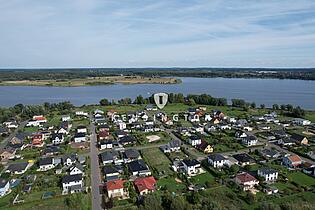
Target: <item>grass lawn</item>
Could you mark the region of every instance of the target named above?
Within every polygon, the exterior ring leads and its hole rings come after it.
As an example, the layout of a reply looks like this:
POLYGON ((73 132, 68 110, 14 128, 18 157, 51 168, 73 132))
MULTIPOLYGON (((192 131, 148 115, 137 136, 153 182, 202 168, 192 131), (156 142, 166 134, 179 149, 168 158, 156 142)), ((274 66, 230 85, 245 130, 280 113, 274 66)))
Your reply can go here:
POLYGON ((12 206, 6 208, 6 209, 11 210, 26 210, 24 209, 33 210, 37 210, 39 209, 44 210, 48 210, 55 209, 53 210, 74 209, 79 209, 86 210, 91 209, 91 197, 90 193, 86 194, 80 193, 82 194, 78 194, 78 203, 77 201, 76 203, 77 197, 74 201, 75 203, 67 206, 65 201, 67 197, 70 197, 70 199, 74 199, 72 197, 77 195, 58 196, 51 198, 42 200, 42 199, 37 201, 31 202, 27 202, 12 206))
POLYGON ((315 186, 315 178, 309 176, 301 172, 292 172, 294 173, 290 173, 288 177, 290 181, 293 181, 299 184, 300 185, 311 186, 315 186))
POLYGON ((173 173, 171 169, 170 168, 170 161, 163 153, 159 148, 149 148, 151 149, 147 149, 141 150, 144 159, 152 168, 156 169, 156 170, 158 173, 171 174, 173 173))
POLYGON ((170 177, 166 178, 162 178, 157 181, 157 185, 168 190, 170 192, 175 192, 182 191, 186 189, 186 185, 184 183, 180 183, 176 181, 174 177, 170 177))
POLYGON ((305 117, 307 119, 313 122, 315 122, 315 112, 306 112, 305 117))
POLYGON ((178 158, 179 159, 184 159, 189 157, 184 153, 181 151, 178 152, 173 152, 168 154, 170 159, 174 160, 174 159, 178 158))
POLYGON ((24 127, 23 131, 26 132, 34 133, 39 131, 39 127, 24 127))
POLYGON ((207 182, 214 183, 215 181, 215 177, 213 176, 208 172, 192 177, 190 180, 193 184, 202 185, 203 185, 207 182))

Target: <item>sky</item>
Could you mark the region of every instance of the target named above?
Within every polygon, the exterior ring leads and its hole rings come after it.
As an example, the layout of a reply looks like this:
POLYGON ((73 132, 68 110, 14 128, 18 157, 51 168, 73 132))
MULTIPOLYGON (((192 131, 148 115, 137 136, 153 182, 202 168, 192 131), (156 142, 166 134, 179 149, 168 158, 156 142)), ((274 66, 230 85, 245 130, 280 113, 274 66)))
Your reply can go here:
POLYGON ((315 67, 315 0, 310 0, 0 0, 0 68, 52 68, 75 67, 315 67))

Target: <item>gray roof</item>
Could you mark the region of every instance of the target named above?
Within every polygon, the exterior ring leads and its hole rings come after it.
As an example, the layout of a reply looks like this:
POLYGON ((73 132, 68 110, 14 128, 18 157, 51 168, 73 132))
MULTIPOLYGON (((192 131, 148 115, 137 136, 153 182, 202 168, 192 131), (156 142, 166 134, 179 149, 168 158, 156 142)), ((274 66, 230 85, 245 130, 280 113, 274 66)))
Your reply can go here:
POLYGON ((46 157, 48 158, 43 158, 39 160, 39 166, 53 164, 53 158, 51 157, 46 157))
POLYGON ((13 163, 9 165, 7 171, 8 169, 11 173, 14 172, 20 172, 24 170, 25 170, 28 165, 28 163, 26 162, 21 162, 19 163, 13 163))
POLYGON ((259 171, 265 174, 272 174, 277 173, 277 170, 269 168, 263 168, 259 169, 259 171))
POLYGON ((211 154, 207 157, 210 159, 214 161, 214 162, 219 161, 225 160, 226 158, 220 154, 211 154))
POLYGON ((82 174, 78 174, 74 175, 68 175, 63 177, 62 179, 62 183, 67 183, 75 181, 79 181, 82 180, 82 174))
POLYGON ((173 139, 175 140, 171 140, 169 143, 169 147, 172 148, 180 147, 181 145, 181 141, 177 139, 173 139))
POLYGON ((136 159, 140 157, 140 152, 139 154, 138 150, 134 149, 126 149, 124 154, 127 159, 136 159))
POLYGON ((83 172, 84 170, 83 166, 79 163, 77 163, 73 164, 70 168, 70 171, 74 169, 72 168, 76 168, 75 167, 79 169, 79 170, 83 172))
POLYGON ((113 160, 119 155, 117 151, 113 150, 111 151, 107 151, 100 154, 102 162, 103 161, 113 160))
POLYGON ((133 172, 142 171, 149 170, 149 169, 145 163, 141 158, 140 160, 136 160, 129 163, 128 166, 129 171, 133 172))
POLYGON ((184 159, 183 162, 185 165, 190 166, 194 166, 200 164, 200 162, 194 159, 184 159))

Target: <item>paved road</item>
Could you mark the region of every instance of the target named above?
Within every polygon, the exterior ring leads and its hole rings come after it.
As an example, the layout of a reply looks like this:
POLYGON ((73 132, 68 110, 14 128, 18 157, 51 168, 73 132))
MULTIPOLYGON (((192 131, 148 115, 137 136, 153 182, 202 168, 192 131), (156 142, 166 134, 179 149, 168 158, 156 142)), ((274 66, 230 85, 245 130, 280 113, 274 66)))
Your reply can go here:
POLYGON ((102 209, 102 198, 100 193, 100 189, 99 187, 101 183, 100 169, 99 164, 98 152, 97 143, 97 138, 95 130, 95 126, 92 121, 92 117, 91 120, 90 127, 91 133, 90 146, 90 150, 91 170, 91 185, 92 209, 94 210, 98 210, 102 209))
POLYGON ((3 140, 0 144, 0 150, 1 150, 6 146, 9 141, 10 140, 16 135, 18 130, 20 130, 24 128, 27 122, 28 121, 24 121, 20 123, 17 129, 16 129, 11 133, 10 134, 10 135, 3 140))

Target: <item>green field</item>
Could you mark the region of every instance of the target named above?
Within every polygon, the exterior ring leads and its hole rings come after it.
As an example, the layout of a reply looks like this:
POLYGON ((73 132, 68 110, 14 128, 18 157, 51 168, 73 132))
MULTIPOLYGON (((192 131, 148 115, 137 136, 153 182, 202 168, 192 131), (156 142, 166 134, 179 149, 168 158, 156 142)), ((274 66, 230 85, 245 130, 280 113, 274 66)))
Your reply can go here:
POLYGON ((141 150, 141 152, 145 161, 147 162, 149 166, 156 170, 157 173, 168 175, 173 173, 171 169, 170 168, 170 161, 163 153, 159 148, 149 148, 151 149, 147 149, 141 150))
POLYGON ((315 178, 309 176, 301 172, 296 172, 289 174, 288 178, 290 179, 288 180, 298 183, 300 185, 311 186, 315 187, 315 178))
POLYGON ((162 178, 158 180, 157 185, 161 187, 163 189, 165 189, 170 192, 177 192, 182 191, 186 189, 186 185, 183 183, 177 182, 174 177, 169 177, 167 178, 162 178))
POLYGON ((200 185, 205 185, 207 181, 208 182, 212 184, 215 182, 215 177, 208 172, 192 177, 190 180, 193 184, 200 185))

